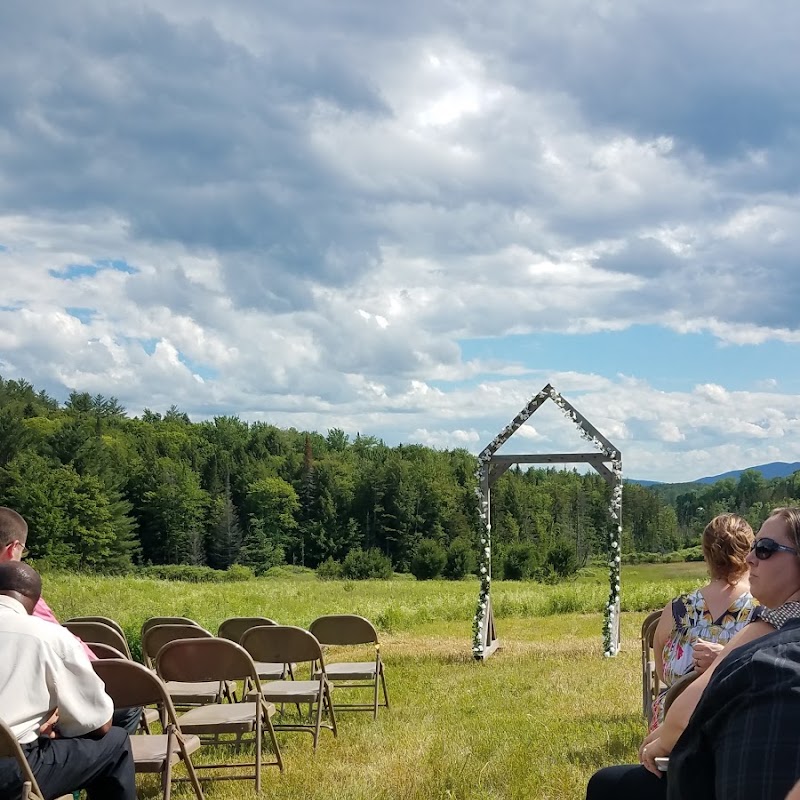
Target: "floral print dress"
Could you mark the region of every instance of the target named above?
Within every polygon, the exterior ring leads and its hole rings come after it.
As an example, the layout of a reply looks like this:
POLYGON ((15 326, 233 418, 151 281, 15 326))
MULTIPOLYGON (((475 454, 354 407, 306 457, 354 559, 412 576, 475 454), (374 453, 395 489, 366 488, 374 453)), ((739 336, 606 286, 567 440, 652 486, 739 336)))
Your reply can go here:
POLYGON ((736 599, 727 610, 715 620, 708 611, 703 593, 699 590, 675 598, 672 603, 672 612, 674 620, 674 629, 664 645, 662 655, 665 687, 654 700, 651 730, 663 721, 663 702, 667 689, 675 682, 693 669, 694 642, 699 638, 724 645, 749 622, 753 611, 757 606, 757 602, 750 593, 746 592, 736 599))

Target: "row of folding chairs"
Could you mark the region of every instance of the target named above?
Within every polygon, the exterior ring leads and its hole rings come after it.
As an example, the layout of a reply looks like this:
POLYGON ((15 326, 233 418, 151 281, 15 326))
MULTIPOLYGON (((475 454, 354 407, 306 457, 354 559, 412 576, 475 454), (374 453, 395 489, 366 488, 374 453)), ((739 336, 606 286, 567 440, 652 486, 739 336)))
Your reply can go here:
POLYGON ((334 615, 316 619, 309 630, 281 625, 262 617, 232 618, 222 623, 216 637, 188 618, 152 618, 143 625, 142 646, 144 666, 133 662, 125 635, 117 623, 107 618, 73 618, 64 625, 83 639, 101 659, 93 663, 116 707, 143 706, 151 724, 160 717, 163 734, 132 737, 137 772, 161 772, 164 798, 170 797, 173 765, 183 760, 197 797, 203 798, 196 770, 215 770, 214 780, 252 778, 260 792, 262 766, 284 767, 274 730, 308 731, 312 733, 315 751, 322 727, 337 733, 335 710, 331 699, 332 679, 342 688, 372 688, 373 703, 346 703, 336 708, 373 711, 390 705, 376 631, 369 621, 352 615, 334 615), (206 741, 222 745, 231 733, 237 746, 249 738, 255 746, 255 761, 242 763, 193 764, 190 756, 206 741), (376 660, 367 662, 340 662, 326 667, 321 644, 336 645, 374 644, 376 660), (273 721, 277 704, 297 706, 298 720, 273 721), (310 662, 310 680, 297 680, 294 671, 301 662, 310 662), (262 757, 262 741, 267 735, 276 758, 266 763, 262 757), (302 721, 300 704, 309 704, 309 721, 302 721), (242 699, 236 702, 236 686, 241 683, 242 699), (383 703, 378 702, 378 684, 383 689, 383 703), (231 771, 246 766, 253 771, 235 773, 231 771), (189 708, 178 717, 175 706, 189 708))
MULTIPOLYGON (((341 689, 371 688, 373 692, 372 703, 357 702, 337 704, 341 710, 371 710, 376 719, 379 706, 388 708, 389 702, 383 663, 380 657, 380 646, 376 630, 368 620, 356 615, 325 615, 314 620, 308 629, 322 646, 374 645, 376 657, 372 661, 340 662, 327 665, 327 675, 329 680, 341 689)), ((146 667, 154 668, 157 652, 167 643, 177 638, 206 638, 213 635, 191 619, 184 617, 153 617, 144 622, 141 635, 142 659, 146 667)), ((74 617, 63 624, 88 644, 98 657, 114 657, 118 652, 131 659, 131 651, 123 631, 117 623, 107 617, 74 617)), ((191 705, 218 701, 220 692, 230 700, 230 686, 212 687, 170 687, 173 698, 177 705, 191 705)), ((254 627, 277 626, 275 621, 265 617, 234 617, 221 622, 217 636, 240 644, 245 633, 254 627)), ((293 663, 272 663, 256 658, 260 679, 270 681, 283 680, 288 675, 294 680, 293 663)))

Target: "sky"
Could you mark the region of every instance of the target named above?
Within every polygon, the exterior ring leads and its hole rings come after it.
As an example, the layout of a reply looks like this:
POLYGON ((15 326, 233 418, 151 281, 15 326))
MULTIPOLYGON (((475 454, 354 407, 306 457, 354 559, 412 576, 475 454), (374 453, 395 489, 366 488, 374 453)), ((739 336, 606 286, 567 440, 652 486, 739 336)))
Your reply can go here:
MULTIPOLYGON (((789 0, 492 0, 407 0, 400 4, 365 0, 70 0, 5 0, 0 6, 0 376, 25 379, 63 401, 72 389, 116 396, 132 415, 176 405, 196 420, 225 415, 324 433, 332 427, 398 442, 479 451, 549 382, 620 450, 626 477, 677 482, 771 461, 800 461, 800 100, 800 5, 789 0)), ((504 453, 588 452, 591 448, 549 400, 503 448, 504 453)))

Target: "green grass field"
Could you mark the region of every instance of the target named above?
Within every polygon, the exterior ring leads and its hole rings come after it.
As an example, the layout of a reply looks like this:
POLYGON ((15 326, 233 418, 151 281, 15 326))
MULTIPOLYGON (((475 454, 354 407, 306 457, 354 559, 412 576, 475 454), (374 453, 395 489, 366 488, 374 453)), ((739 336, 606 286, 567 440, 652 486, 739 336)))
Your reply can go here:
MULTIPOLYGON (((100 578, 82 575, 47 575, 44 595, 61 620, 78 614, 105 614, 120 621, 136 649, 140 624, 148 616, 170 614, 189 616, 214 632, 225 617, 237 615, 264 615, 283 623, 305 626, 317 615, 338 612, 359 613, 373 620, 379 628, 392 708, 374 722, 369 714, 341 713, 338 740, 325 730, 316 756, 308 734, 278 734, 287 769, 282 776, 273 767, 266 771, 262 796, 294 800, 302 798, 511 798, 583 798, 587 779, 598 767, 632 760, 645 729, 641 711, 639 628, 645 612, 664 605, 672 596, 704 581, 703 563, 623 567, 622 653, 614 659, 602 658, 600 609, 606 596, 606 576, 601 568, 587 570, 574 581, 556 586, 498 581, 491 588, 497 629, 503 648, 484 664, 471 660, 471 621, 478 589, 476 581, 321 582, 312 577, 264 579, 238 584, 183 584, 131 578, 100 578)), ((252 783, 205 783, 207 797, 230 800, 254 796, 252 783)), ((159 797, 156 781, 142 781, 142 797, 159 797)), ((186 786, 176 789, 176 796, 190 796, 186 786)))

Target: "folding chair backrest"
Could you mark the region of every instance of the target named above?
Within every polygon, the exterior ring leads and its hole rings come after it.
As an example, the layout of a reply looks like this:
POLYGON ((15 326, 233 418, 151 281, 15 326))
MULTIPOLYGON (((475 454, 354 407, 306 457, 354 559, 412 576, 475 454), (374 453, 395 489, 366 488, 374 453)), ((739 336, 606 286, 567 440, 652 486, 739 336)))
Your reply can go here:
POLYGON ((120 624, 111 618, 104 616, 77 616, 71 618, 64 623, 69 622, 101 622, 116 630, 125 639, 125 633, 120 624))
POLYGON ((164 685, 158 676, 141 664, 125 659, 106 659, 93 662, 93 668, 104 683, 106 692, 111 698, 116 709, 157 704, 164 707, 167 711, 169 721, 175 722, 175 710, 164 685))
POLYGON ((652 718, 653 702, 658 691, 658 678, 655 667, 653 648, 654 635, 663 611, 658 610, 648 614, 641 627, 641 655, 642 677, 642 712, 649 724, 652 718))
POLYGON ((320 644, 316 637, 308 631, 298 627, 277 625, 254 627, 244 633, 241 644, 254 660, 258 662, 282 663, 322 661, 322 653, 320 644))
POLYGON ((164 624, 154 626, 147 629, 142 638, 142 651, 144 664, 150 668, 154 667, 158 653, 167 643, 181 639, 204 639, 213 638, 213 634, 197 625, 179 624, 164 624))
POLYGON ((167 643, 159 650, 156 660, 156 671, 164 681, 197 682, 239 680, 251 679, 256 685, 260 685, 253 661, 244 648, 238 644, 226 639, 212 637, 193 639, 180 639, 167 643))
POLYGON ((94 621, 68 621, 63 624, 69 631, 85 642, 96 642, 109 645, 124 653, 127 658, 131 658, 131 652, 125 636, 105 623, 94 621))
POLYGON ((43 796, 34 776, 32 770, 16 737, 6 723, 0 720, 0 757, 16 759, 22 776, 23 783, 30 784, 30 792, 21 794, 23 798, 36 798, 42 800, 43 796))
POLYGON ((143 638, 148 629, 157 625, 172 624, 176 624, 191 625, 201 627, 197 622, 187 617, 175 616, 157 616, 155 617, 150 617, 143 622, 141 630, 141 637, 143 638))
POLYGON ((369 620, 357 615, 327 615, 316 618, 309 626, 309 630, 322 645, 352 645, 378 643, 377 631, 369 620))
POLYGON ((98 659, 126 659, 130 660, 124 653, 109 645, 95 642, 86 642, 85 644, 89 647, 98 659))
POLYGON ((225 620, 220 624, 217 636, 239 643, 244 633, 252 627, 277 625, 278 623, 266 617, 232 617, 225 620))

